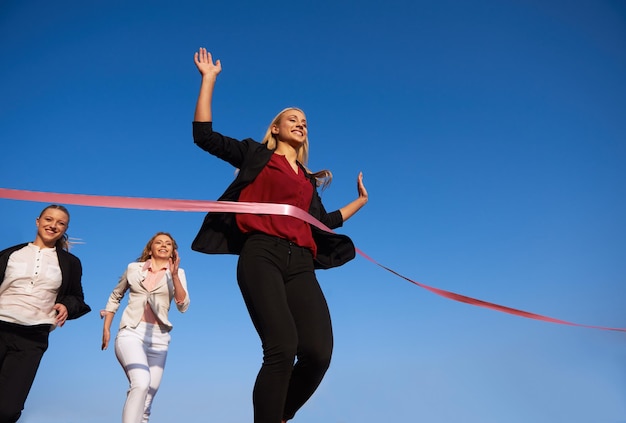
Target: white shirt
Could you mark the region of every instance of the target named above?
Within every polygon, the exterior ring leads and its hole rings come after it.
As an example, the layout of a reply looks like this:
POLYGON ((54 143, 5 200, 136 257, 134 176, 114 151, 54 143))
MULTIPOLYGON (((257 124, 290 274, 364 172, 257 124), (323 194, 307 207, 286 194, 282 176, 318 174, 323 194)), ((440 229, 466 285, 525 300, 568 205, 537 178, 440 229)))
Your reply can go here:
POLYGON ((59 265, 56 248, 40 248, 29 242, 28 245, 12 253, 8 261, 4 279, 0 287, 0 320, 23 325, 50 324, 55 325, 56 313, 53 309, 62 280, 62 275, 59 265))

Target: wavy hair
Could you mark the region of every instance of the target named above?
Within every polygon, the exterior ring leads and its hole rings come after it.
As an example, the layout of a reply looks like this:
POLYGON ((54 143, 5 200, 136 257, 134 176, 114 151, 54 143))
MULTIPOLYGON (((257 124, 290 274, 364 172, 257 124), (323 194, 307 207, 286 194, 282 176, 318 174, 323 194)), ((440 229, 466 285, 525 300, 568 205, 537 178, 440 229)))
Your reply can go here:
POLYGON ((158 232, 150 238, 143 250, 142 253, 137 260, 137 262, 144 262, 148 260, 151 256, 151 248, 154 241, 157 236, 162 235, 169 237, 172 241, 173 246, 174 250, 178 250, 178 246, 175 240, 170 233, 166 232, 158 232))

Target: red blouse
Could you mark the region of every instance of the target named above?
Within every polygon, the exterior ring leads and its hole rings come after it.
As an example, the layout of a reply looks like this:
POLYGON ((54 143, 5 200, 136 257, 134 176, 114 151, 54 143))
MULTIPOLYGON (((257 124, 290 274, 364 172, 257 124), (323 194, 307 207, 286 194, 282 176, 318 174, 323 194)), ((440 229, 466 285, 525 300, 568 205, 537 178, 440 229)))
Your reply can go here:
MULTIPOLYGON (((296 173, 283 155, 273 154, 270 160, 255 179, 241 191, 239 201, 246 202, 272 203, 292 205, 308 212, 313 194, 313 186, 301 168, 296 173)), ((237 214, 236 219, 239 228, 243 233, 260 232, 289 240, 302 247, 309 248, 315 257, 317 248, 313 238, 309 224, 299 219, 290 216, 274 215, 237 214)))

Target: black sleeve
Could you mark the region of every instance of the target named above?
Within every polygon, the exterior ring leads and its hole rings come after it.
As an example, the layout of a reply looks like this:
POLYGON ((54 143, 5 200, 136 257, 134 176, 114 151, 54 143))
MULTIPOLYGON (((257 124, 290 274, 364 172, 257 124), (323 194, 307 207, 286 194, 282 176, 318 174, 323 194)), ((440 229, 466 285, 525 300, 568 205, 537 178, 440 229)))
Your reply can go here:
POLYGON ((68 311, 68 320, 76 319, 86 314, 91 311, 91 308, 85 303, 83 290, 81 281, 82 277, 82 265, 79 259, 75 256, 67 252, 70 261, 69 272, 67 279, 67 286, 58 293, 57 302, 65 305, 68 311))
POLYGON ((225 136, 217 132, 214 132, 212 128, 212 122, 193 122, 193 133, 194 143, 202 149, 219 158, 227 162, 237 168, 241 168, 243 161, 247 154, 249 143, 243 142, 239 140, 225 136))

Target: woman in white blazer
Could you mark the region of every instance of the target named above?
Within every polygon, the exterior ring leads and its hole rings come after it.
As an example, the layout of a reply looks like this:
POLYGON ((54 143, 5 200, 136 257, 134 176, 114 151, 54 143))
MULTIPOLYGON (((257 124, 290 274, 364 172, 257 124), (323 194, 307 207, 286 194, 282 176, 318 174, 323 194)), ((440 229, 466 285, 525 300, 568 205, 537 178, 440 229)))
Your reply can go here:
POLYGON ((172 326, 168 318, 168 314, 172 298, 180 312, 186 312, 190 303, 184 270, 179 268, 180 260, 175 239, 168 233, 159 231, 149 240, 137 262, 130 263, 111 294, 101 316, 104 320, 102 347, 103 351, 107 348, 110 340, 110 329, 113 318, 125 293, 129 291, 128 303, 122 315, 119 330, 115 340, 115 353, 126 374, 130 384, 122 415, 122 423, 148 423, 152 402, 161 382, 167 354, 172 326))

